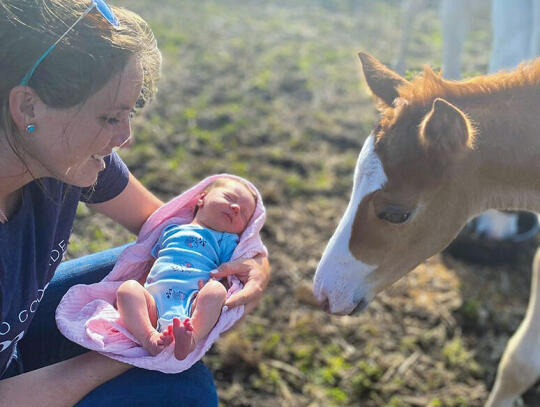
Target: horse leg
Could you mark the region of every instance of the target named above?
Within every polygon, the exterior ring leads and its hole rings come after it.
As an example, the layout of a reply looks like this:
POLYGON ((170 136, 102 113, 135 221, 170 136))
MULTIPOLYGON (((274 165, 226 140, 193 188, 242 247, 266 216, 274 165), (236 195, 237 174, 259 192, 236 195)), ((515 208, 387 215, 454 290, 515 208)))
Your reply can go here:
POLYGON ((516 332, 509 341, 499 364, 495 382, 485 407, 511 407, 514 401, 540 377, 540 268, 540 249, 537 249, 533 263, 531 290, 529 302, 525 317, 516 332))
POLYGON ((463 45, 467 32, 468 21, 467 17, 470 13, 471 6, 464 0, 443 0, 440 9, 442 27, 443 49, 442 75, 447 79, 457 80, 461 78, 461 60, 463 45))
POLYGON ((529 59, 533 59, 540 56, 540 0, 533 0, 533 7, 532 11, 533 19, 533 23, 531 37, 531 48, 529 56, 529 59))
POLYGON ((528 59, 530 50, 531 30, 533 21, 532 20, 530 2, 523 1, 511 2, 504 0, 492 0, 492 48, 489 66, 490 73, 496 72, 502 69, 512 69, 518 66, 518 64, 528 59))
POLYGON ((395 71, 401 74, 404 74, 406 70, 406 63, 405 61, 408 50, 409 40, 412 28, 414 17, 420 8, 421 2, 420 0, 404 0, 401 4, 400 33, 399 41, 397 49, 398 53, 394 62, 393 67, 395 71))

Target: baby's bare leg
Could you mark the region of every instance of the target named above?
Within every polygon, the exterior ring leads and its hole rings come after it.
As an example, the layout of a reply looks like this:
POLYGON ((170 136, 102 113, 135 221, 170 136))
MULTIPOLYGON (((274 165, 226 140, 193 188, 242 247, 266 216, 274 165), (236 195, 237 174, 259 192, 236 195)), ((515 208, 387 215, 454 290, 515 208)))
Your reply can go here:
POLYGON ((157 324, 157 310, 154 299, 140 283, 134 280, 129 280, 121 284, 117 292, 117 307, 120 315, 125 326, 132 334, 150 354, 155 355, 159 353, 172 341, 172 337, 167 332, 159 333, 155 328, 157 324))
POLYGON ((226 290, 222 283, 215 280, 210 280, 207 284, 202 287, 197 296, 191 319, 187 318, 182 323, 179 319, 175 318, 173 322, 173 332, 175 339, 175 357, 180 360, 185 359, 188 354, 192 351, 200 340, 207 336, 216 323, 219 317, 226 298, 226 290))

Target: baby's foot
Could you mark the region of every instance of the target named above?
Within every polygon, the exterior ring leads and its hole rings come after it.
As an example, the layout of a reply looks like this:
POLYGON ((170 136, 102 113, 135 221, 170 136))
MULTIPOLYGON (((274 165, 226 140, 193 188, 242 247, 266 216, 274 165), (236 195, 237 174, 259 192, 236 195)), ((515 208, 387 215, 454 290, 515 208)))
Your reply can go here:
POLYGON ((175 356, 178 360, 182 360, 186 358, 189 353, 193 350, 195 346, 194 339, 194 332, 189 318, 186 318, 183 323, 177 318, 173 318, 173 332, 175 343, 175 347, 174 352, 175 356))
POLYGON ((143 348, 147 350, 151 355, 155 355, 159 354, 162 350, 172 342, 173 338, 167 331, 161 333, 155 330, 149 334, 143 344, 143 348))
POLYGON ((169 329, 162 332, 161 333, 161 342, 163 343, 163 347, 167 347, 170 343, 172 343, 174 339, 172 330, 170 329, 169 329))

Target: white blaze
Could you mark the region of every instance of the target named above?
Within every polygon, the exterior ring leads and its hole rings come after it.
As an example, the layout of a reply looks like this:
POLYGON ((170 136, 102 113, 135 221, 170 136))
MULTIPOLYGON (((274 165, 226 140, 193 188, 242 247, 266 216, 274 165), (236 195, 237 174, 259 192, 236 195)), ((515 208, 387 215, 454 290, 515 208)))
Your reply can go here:
POLYGON ((374 137, 371 133, 364 143, 356 164, 352 194, 347 208, 338 226, 328 244, 323 254, 314 277, 314 294, 320 302, 328 297, 331 313, 350 313, 362 299, 369 301, 373 298, 369 285, 364 281, 367 275, 375 269, 378 265, 370 265, 355 259, 349 250, 349 242, 356 211, 362 200, 369 194, 382 188, 387 180, 381 161, 374 151, 374 137))

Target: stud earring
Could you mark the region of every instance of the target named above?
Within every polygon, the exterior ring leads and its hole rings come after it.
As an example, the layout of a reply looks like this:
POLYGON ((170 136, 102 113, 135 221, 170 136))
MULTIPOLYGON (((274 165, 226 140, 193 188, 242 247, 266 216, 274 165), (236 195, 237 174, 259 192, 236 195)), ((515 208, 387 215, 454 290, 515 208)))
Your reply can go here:
POLYGON ((34 124, 30 124, 26 126, 26 132, 29 134, 34 132, 35 130, 35 126, 34 124))

